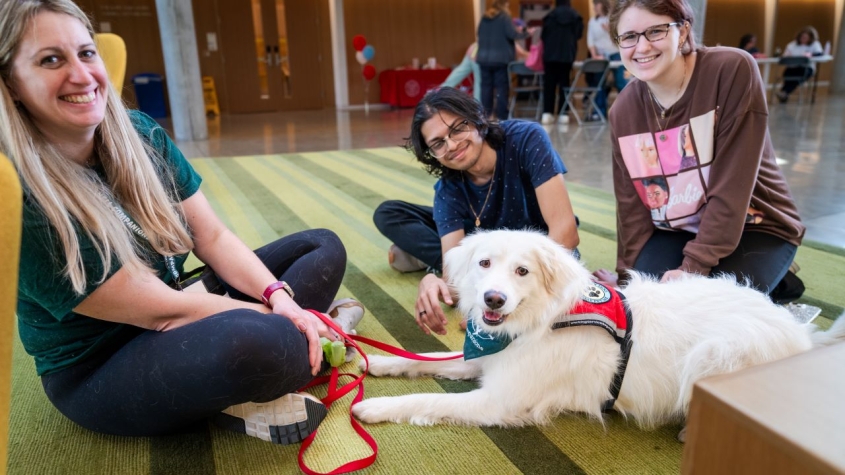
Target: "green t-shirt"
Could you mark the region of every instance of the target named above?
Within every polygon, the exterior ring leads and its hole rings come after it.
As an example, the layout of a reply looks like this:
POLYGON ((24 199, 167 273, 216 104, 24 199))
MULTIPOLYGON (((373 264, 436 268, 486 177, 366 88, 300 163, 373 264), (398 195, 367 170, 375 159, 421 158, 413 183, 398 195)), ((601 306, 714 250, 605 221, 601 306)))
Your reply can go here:
MULTIPOLYGON (((90 239, 78 229, 77 235, 88 282, 84 294, 78 296, 63 271, 65 265, 64 252, 54 230, 38 204, 25 193, 24 201, 17 311, 20 337, 27 352, 34 357, 38 376, 54 372, 78 363, 106 344, 126 329, 126 325, 92 318, 75 313, 72 310, 97 288, 96 282, 102 274, 102 263, 90 239)), ((182 201, 196 193, 201 183, 201 178, 159 125, 148 116, 138 111, 129 111, 130 118, 141 138, 155 149, 172 172, 178 201, 182 201)), ((166 268, 163 257, 152 252, 151 264, 165 283, 173 279, 166 268)), ((187 255, 175 256, 176 268, 181 274, 187 255)), ((109 278, 123 265, 113 256, 109 278)))

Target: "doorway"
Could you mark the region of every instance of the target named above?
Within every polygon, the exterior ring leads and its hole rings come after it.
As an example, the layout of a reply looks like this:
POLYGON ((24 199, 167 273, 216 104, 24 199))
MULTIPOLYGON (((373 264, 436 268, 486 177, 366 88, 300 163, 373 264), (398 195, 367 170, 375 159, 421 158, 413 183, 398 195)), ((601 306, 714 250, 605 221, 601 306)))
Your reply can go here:
POLYGON ((320 27, 321 15, 316 0, 217 0, 220 37, 220 50, 225 78, 227 110, 234 113, 267 112, 294 110, 321 109, 324 103, 324 67, 331 67, 330 58, 322 58, 320 27))

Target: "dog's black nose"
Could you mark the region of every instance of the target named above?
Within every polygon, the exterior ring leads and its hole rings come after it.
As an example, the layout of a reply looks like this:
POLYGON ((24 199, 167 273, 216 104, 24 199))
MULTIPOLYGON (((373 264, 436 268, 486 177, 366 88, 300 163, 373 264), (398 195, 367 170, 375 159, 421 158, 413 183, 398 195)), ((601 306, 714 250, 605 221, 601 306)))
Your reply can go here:
POLYGON ((487 291, 484 295, 484 299, 486 304, 489 308, 493 310, 501 308, 506 302, 507 298, 504 294, 496 291, 487 291))

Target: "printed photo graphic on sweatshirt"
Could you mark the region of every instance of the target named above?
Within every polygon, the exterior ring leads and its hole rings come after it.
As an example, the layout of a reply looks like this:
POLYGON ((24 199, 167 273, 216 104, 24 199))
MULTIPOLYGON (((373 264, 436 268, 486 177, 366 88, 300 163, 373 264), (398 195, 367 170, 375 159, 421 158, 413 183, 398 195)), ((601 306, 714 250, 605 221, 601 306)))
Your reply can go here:
POLYGON ((707 201, 707 188, 713 152, 714 111, 691 119, 689 123, 653 134, 648 132, 618 138, 623 160, 635 187, 643 203, 650 211, 655 226, 684 230, 697 233, 704 207, 707 201))

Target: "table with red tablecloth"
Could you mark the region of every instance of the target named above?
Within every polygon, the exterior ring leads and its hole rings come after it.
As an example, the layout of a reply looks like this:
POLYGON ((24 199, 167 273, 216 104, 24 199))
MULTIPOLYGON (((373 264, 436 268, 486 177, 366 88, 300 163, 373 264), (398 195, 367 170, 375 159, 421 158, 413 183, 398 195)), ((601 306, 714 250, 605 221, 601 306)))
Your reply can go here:
POLYGON ((428 91, 441 85, 451 73, 451 69, 444 68, 442 69, 402 69, 384 70, 379 74, 380 96, 380 102, 389 104, 394 107, 414 107, 428 91))

